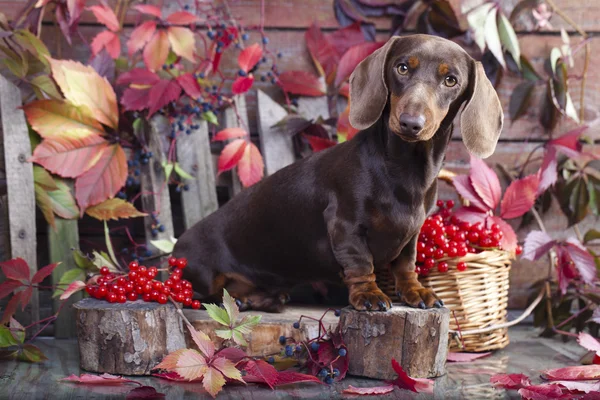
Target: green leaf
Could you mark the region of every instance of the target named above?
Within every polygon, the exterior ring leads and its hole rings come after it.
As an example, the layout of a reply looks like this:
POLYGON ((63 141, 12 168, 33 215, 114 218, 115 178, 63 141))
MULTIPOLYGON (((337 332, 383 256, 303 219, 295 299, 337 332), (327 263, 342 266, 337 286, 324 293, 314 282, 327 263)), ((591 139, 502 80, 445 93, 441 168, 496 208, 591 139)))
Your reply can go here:
POLYGON ((541 98, 540 115, 539 119, 542 126, 545 128, 546 132, 550 132, 555 128, 558 121, 559 112, 554 105, 552 98, 552 90, 551 85, 553 85, 553 81, 552 79, 547 82, 546 88, 546 92, 541 98))
POLYGON ((591 229, 587 231, 584 236, 584 243, 590 242, 591 241, 600 239, 600 231, 593 229, 591 229))
POLYGON ((0 348, 14 346, 19 344, 19 343, 14 337, 8 327, 3 325, 0 325, 0 348))
POLYGON ((53 298, 61 295, 71 283, 77 280, 85 281, 86 276, 84 270, 77 268, 72 268, 74 269, 67 270, 61 277, 57 285, 57 289, 54 292, 52 296, 53 298))
POLYGON ((532 81, 537 81, 541 79, 541 76, 537 73, 535 69, 532 65, 527 57, 522 54, 521 55, 520 60, 522 69, 521 70, 521 71, 523 78, 532 81))
POLYGON ((180 167, 179 163, 175 163, 174 166, 175 171, 180 177, 184 179, 191 180, 195 179, 195 177, 191 175, 184 170, 180 167))
POLYGON ((97 251, 93 251, 92 253, 94 257, 93 261, 94 265, 98 268, 105 266, 112 272, 116 272, 119 270, 118 269, 115 264, 113 264, 109 257, 106 253, 102 251, 98 252, 97 251))
POLYGON ((14 32, 14 38, 16 42, 38 58, 40 61, 46 65, 50 65, 46 57, 50 57, 50 53, 48 49, 44 43, 36 36, 31 32, 25 29, 19 29, 14 32))
POLYGON ((22 350, 18 357, 18 359, 22 361, 35 362, 39 362, 44 361, 48 359, 39 348, 30 344, 26 344, 22 346, 22 350))
MULTIPOLYGON (((62 96, 53 80, 47 75, 38 75, 31 79, 30 82, 34 87, 34 91, 36 88, 50 97, 57 100, 61 100, 62 96)), ((46 98, 40 93, 36 93, 37 97, 41 100, 46 98)))
POLYGON ((215 334, 219 337, 227 340, 232 338, 233 334, 233 330, 231 329, 217 329, 216 331, 215 329, 215 334))
POLYGON ((261 315, 248 315, 250 316, 245 316, 242 320, 238 325, 234 327, 234 330, 243 334, 249 334, 254 326, 256 326, 260 321, 262 317, 261 315))
POLYGON ((176 240, 174 239, 170 240, 164 239, 160 239, 162 240, 151 240, 150 243, 156 248, 162 252, 162 253, 169 254, 173 252, 174 245, 176 244, 176 240))
POLYGON ((203 304, 209 314, 210 318, 223 325, 229 327, 230 323, 229 317, 225 309, 221 308, 214 304, 203 304))
POLYGON ((37 206, 39 207, 47 223, 56 231, 55 217, 52 208, 52 203, 47 191, 41 186, 35 183, 34 188, 35 198, 37 206))
POLYGON ((22 344, 24 342, 26 334, 25 329, 18 321, 11 317, 10 320, 9 326, 11 329, 11 333, 16 341, 22 344))
POLYGON ((56 179, 56 184, 59 190, 49 191, 48 195, 51 201, 52 210, 59 216, 65 219, 75 219, 79 217, 79 210, 71 191, 70 187, 61 179, 56 179))
POLYGON ((44 189, 48 191, 57 190, 59 189, 54 179, 49 172, 42 167, 37 165, 33 165, 34 183, 40 186, 44 189))
POLYGON ((218 125, 218 120, 215 114, 211 111, 207 111, 202 114, 202 119, 206 120, 206 121, 215 125, 218 125))
POLYGON ((170 162, 169 164, 166 160, 162 162, 163 170, 164 168, 165 179, 168 180, 174 168, 174 163, 170 162))
POLYGON ((512 121, 516 120, 526 112, 528 108, 531 101, 533 90, 536 84, 530 81, 525 81, 516 86, 511 95, 510 99, 509 108, 509 112, 511 120, 512 121))
POLYGON ((242 346, 247 346, 248 344, 244 337, 242 333, 236 330, 233 330, 233 338, 234 342, 242 346))
POLYGON ((551 49, 550 58, 550 63, 552 70, 553 74, 556 74, 556 65, 557 61, 561 58, 561 53, 559 49, 555 47, 551 49))
POLYGON ((597 179, 591 176, 588 176, 587 186, 589 197, 589 206, 593 214, 597 216, 600 215, 600 185, 598 185, 600 182, 596 180, 597 179))
POLYGON ((467 20, 469 25, 473 31, 473 36, 474 40, 479 47, 481 51, 485 51, 485 25, 487 17, 493 5, 492 3, 484 3, 484 4, 472 10, 467 13, 467 20))
POLYGON ((168 57, 167 58, 165 62, 166 65, 174 64, 177 60, 178 56, 172 51, 169 51, 168 57))
POLYGON ((229 295, 228 291, 225 289, 223 289, 224 294, 223 295, 223 304, 228 316, 228 320, 233 324, 236 322, 239 316, 239 309, 233 297, 229 295))
POLYGON ((504 69, 506 69, 506 65, 503 54, 497 23, 497 17, 498 9, 494 7, 487 16, 486 18, 484 30, 485 41, 488 48, 504 69))
POLYGON ((95 272, 98 270, 92 260, 86 255, 78 249, 73 249, 72 254, 76 265, 80 268, 84 270, 95 272))
POLYGON ((110 258, 113 262, 115 266, 118 265, 118 262, 115 255, 110 237, 107 223, 108 222, 104 221, 104 226, 105 240, 108 252, 110 256, 110 258))
POLYGON ((24 61, 24 60, 20 62, 14 60, 10 58, 6 58, 2 61, 5 65, 10 71, 13 74, 17 77, 22 79, 23 78, 27 75, 27 66, 24 61))
POLYGON ((504 46, 510 53, 517 64, 521 69, 520 58, 520 49, 518 39, 512 26, 510 22, 502 12, 498 12, 498 32, 501 42, 504 46))
POLYGON ((569 92, 565 92, 566 97, 565 112, 566 115, 577 123, 579 123, 579 117, 575 108, 571 97, 569 92))

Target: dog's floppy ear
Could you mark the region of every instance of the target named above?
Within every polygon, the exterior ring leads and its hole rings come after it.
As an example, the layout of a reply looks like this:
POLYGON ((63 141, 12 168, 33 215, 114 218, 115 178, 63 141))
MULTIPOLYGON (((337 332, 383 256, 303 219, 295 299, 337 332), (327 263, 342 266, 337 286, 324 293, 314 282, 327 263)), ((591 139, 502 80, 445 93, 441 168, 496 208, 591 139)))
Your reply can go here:
POLYGON ((350 78, 350 107, 349 120, 351 125, 357 129, 363 130, 371 126, 380 118, 388 99, 388 90, 386 82, 386 66, 389 51, 398 40, 403 40, 399 37, 391 37, 387 43, 360 62, 353 72, 350 78))
POLYGON ((501 104, 497 94, 493 86, 487 77, 484 70, 482 63, 473 61, 467 91, 467 102, 461 114, 461 131, 464 144, 471 153, 481 158, 486 158, 493 154, 500 134, 503 126, 503 112, 501 104))

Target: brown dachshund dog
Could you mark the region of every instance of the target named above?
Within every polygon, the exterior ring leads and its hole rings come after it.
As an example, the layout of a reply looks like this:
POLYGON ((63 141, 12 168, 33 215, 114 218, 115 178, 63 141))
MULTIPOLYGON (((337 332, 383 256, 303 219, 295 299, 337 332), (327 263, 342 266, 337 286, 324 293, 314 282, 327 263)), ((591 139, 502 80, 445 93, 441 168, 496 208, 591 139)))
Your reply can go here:
POLYGON ((463 142, 471 153, 483 158, 493 154, 503 123, 503 113, 499 99, 481 64, 475 61, 458 45, 442 38, 425 35, 394 37, 357 66, 350 79, 350 123, 361 131, 353 139, 290 165, 237 195, 221 208, 185 232, 176 243, 174 256, 188 258, 189 265, 183 273, 202 298, 220 296, 224 287, 240 301, 243 308, 280 312, 288 298, 287 291, 299 283, 343 280, 349 290, 349 302, 357 310, 388 310, 392 301, 377 287, 375 273, 378 268, 390 266, 401 301, 413 307, 439 307, 443 305, 432 290, 422 287, 415 272, 416 244, 420 227, 435 204, 437 193, 436 182, 452 132, 452 123, 462 105, 461 126, 463 142))

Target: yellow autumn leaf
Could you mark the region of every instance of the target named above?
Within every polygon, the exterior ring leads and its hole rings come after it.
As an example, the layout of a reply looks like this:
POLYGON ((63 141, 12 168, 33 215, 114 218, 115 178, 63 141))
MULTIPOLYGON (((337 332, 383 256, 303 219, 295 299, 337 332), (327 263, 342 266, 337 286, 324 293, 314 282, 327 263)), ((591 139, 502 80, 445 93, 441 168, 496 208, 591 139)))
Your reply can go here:
POLYGON ((78 62, 67 60, 57 60, 50 58, 49 59, 53 76, 60 88, 65 98, 75 106, 84 106, 89 109, 93 117, 103 124, 115 129, 118 127, 118 108, 116 95, 112 87, 106 78, 100 76, 92 67, 84 65, 78 62))
POLYGON ((86 209, 86 214, 99 220, 104 220, 104 221, 112 219, 117 220, 121 218, 129 218, 146 216, 147 214, 137 210, 133 204, 122 199, 118 198, 112 198, 101 203, 86 209))
POLYGON ((189 28, 171 26, 168 30, 168 38, 174 53, 193 62, 194 62, 195 40, 193 32, 189 28))

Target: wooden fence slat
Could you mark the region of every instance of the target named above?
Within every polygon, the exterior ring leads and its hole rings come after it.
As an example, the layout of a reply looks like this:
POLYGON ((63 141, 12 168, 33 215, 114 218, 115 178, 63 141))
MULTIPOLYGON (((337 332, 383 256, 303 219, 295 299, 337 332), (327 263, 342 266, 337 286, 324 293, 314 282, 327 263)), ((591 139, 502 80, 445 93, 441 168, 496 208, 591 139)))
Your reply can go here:
POLYGON ((284 118, 287 114, 286 110, 268 96, 263 91, 257 90, 257 112, 259 119, 258 123, 260 144, 265 166, 265 174, 269 175, 286 166, 291 164, 295 161, 295 157, 292 139, 278 128, 273 126, 284 118))
MULTIPOLYGON (((27 161, 31 155, 31 146, 24 114, 20 108, 22 104, 21 93, 17 87, 0 75, 0 117, 2 121, 2 135, 4 142, 4 156, 7 186, 11 258, 22 257, 28 264, 32 276, 37 270, 35 207, 35 201, 32 163, 27 161)), ((39 312, 38 291, 34 288, 30 303, 23 314, 17 314, 21 323, 26 325, 39 319, 39 312)))
POLYGON ((324 119, 329 119, 329 112, 327 100, 327 96, 322 96, 320 97, 298 97, 298 113, 306 118, 315 120, 321 117, 324 119))
MULTIPOLYGON (((71 269, 77 268, 72 253, 72 248, 79 249, 79 241, 78 220, 67 220, 56 216, 55 220, 56 228, 56 232, 52 227, 48 226, 48 239, 50 263, 61 262, 54 270, 52 274, 53 283, 57 284, 64 273, 71 269)), ((71 305, 83 298, 81 291, 70 296, 66 301, 54 324, 54 334, 55 338, 71 338, 76 337, 76 327, 75 314, 71 305)), ((53 300, 53 309, 55 313, 62 302, 58 297, 53 300)))
MULTIPOLYGON (((237 108, 237 112, 241 119, 241 125, 238 120, 236 113, 233 107, 229 107, 224 110, 223 120, 222 124, 223 128, 241 127, 247 130, 249 129, 246 99, 244 95, 235 95, 235 103, 237 108)), ((243 189, 242 185, 237 174, 237 168, 233 168, 231 171, 232 181, 232 195, 235 195, 243 189)))
POLYGON ((218 208, 218 203, 216 189, 215 175, 208 133, 208 129, 206 121, 200 120, 196 120, 192 123, 199 125, 199 129, 189 135, 185 134, 179 136, 176 143, 177 147, 177 160, 181 168, 187 172, 195 176, 195 179, 186 181, 189 186, 189 190, 183 191, 181 194, 183 214, 185 229, 188 229, 218 208))

